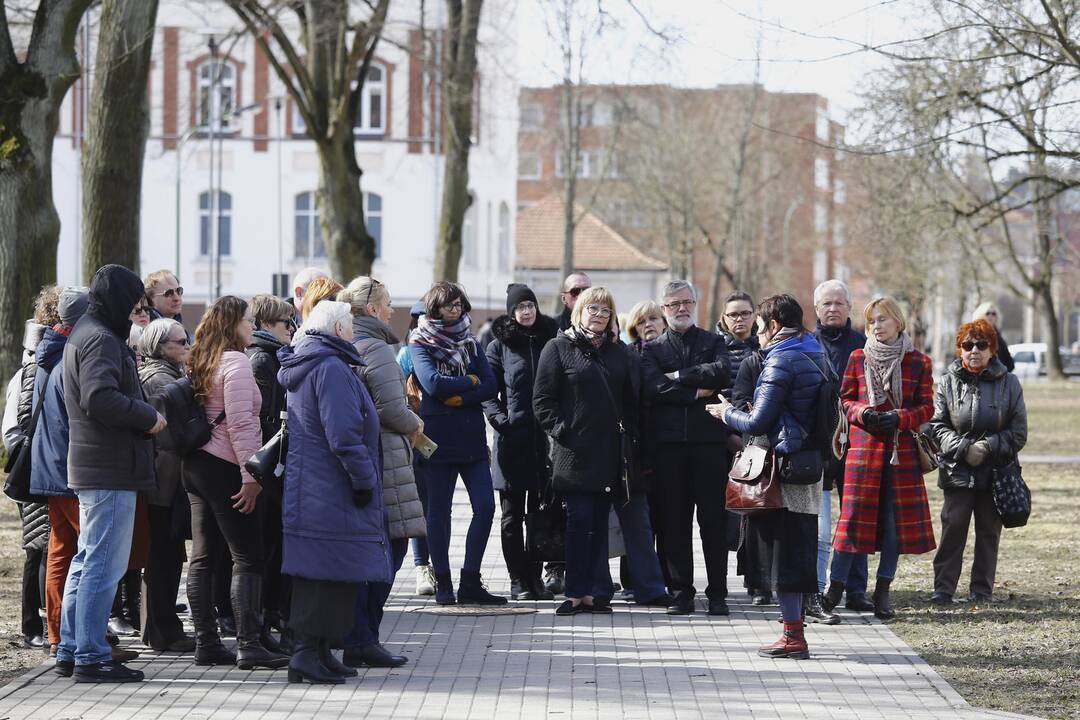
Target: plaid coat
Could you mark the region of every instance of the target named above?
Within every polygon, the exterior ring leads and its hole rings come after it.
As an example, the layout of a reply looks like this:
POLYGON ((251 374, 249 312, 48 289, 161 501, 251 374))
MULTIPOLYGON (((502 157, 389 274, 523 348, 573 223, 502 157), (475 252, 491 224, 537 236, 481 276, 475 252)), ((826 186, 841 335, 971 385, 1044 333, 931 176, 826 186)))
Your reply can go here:
MULTIPOLYGON (((861 427, 861 412, 871 407, 868 402, 864 350, 858 349, 852 353, 844 375, 840 395, 851 426, 850 446, 847 453, 840 517, 834 541, 834 548, 839 551, 873 554, 880 549, 878 525, 881 480, 887 461, 885 439, 872 435, 861 427)), ((902 376, 903 406, 898 411, 900 422, 898 465, 893 468, 893 479, 899 552, 903 554, 920 554, 936 548, 926 490, 915 443, 911 432, 930 420, 934 412, 932 362, 928 355, 913 350, 902 358, 902 376)), ((894 409, 890 401, 873 409, 883 411, 894 409)))

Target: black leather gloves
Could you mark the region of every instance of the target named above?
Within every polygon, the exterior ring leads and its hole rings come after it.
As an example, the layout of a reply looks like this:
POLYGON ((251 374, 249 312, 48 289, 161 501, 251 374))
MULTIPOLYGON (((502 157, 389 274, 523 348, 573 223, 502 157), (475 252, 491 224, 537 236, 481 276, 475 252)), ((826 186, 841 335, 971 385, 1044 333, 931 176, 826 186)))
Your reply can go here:
POLYGON ((898 413, 894 411, 881 412, 872 409, 864 411, 862 418, 862 424, 865 429, 873 434, 883 436, 892 433, 898 428, 900 423, 898 413))
POLYGON ((362 508, 366 507, 373 499, 373 492, 369 489, 358 490, 354 489, 353 492, 353 501, 356 506, 362 508))

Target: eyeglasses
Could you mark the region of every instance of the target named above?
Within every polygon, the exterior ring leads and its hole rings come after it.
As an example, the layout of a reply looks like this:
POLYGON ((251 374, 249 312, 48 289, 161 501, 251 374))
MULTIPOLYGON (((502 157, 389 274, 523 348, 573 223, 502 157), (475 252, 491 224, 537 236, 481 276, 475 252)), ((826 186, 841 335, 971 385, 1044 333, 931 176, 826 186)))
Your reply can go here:
POLYGON ((451 310, 461 310, 464 306, 462 300, 457 300, 453 302, 446 305, 442 306, 442 309, 451 310))
POLYGON ((175 344, 187 347, 190 344, 188 339, 185 337, 178 340, 168 339, 170 340, 166 340, 161 344, 175 344))
POLYGON ((691 308, 696 304, 696 300, 684 300, 680 301, 676 301, 664 304, 663 307, 670 310, 677 310, 681 308, 691 308))
POLYGON ((138 306, 133 310, 133 314, 138 315, 149 314, 149 308, 145 306, 138 306))
POLYGON ((566 291, 564 293, 576 298, 582 293, 590 287, 588 286, 583 286, 581 287, 575 287, 566 291))
POLYGON ((737 321, 741 319, 747 319, 753 315, 753 311, 747 311, 733 312, 729 313, 725 313, 725 317, 732 321, 737 321))
POLYGON ((365 308, 370 302, 372 293, 375 288, 376 287, 381 285, 381 283, 373 278, 372 277, 366 295, 365 304, 364 302, 365 308))
POLYGON ((524 301, 519 303, 514 307, 515 311, 525 312, 534 311, 536 310, 536 304, 531 301, 524 301))
POLYGON ((588 305, 585 309, 590 316, 599 317, 610 317, 612 313, 611 309, 602 305, 588 305))
POLYGON ((971 351, 976 348, 981 351, 985 351, 989 348, 990 344, 987 340, 980 340, 978 341, 965 341, 961 343, 961 346, 964 351, 971 351))
POLYGON ((155 296, 160 296, 168 298, 177 297, 182 297, 184 293, 184 288, 179 285, 176 289, 169 289, 159 293, 155 293, 155 296))

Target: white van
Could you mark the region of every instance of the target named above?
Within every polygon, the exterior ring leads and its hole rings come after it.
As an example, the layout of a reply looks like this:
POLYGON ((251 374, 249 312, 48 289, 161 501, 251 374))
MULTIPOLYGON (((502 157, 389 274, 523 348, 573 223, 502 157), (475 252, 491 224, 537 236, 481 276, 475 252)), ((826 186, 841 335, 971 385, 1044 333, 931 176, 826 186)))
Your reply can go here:
MULTIPOLYGON (((1019 343, 1008 345, 1015 364, 1015 374, 1019 377, 1037 377, 1046 374, 1046 357, 1047 345, 1043 343, 1019 343)), ((1064 371, 1069 375, 1080 373, 1080 361, 1072 354, 1068 348, 1062 347, 1060 350, 1064 371)))

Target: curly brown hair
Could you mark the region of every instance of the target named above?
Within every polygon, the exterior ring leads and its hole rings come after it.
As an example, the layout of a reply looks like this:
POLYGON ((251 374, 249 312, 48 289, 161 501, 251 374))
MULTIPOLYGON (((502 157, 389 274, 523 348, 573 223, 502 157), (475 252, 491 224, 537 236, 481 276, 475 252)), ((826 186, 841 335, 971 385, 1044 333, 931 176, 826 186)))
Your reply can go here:
POLYGON ((972 322, 966 323, 959 327, 956 337, 956 353, 958 357, 961 355, 961 343, 969 339, 973 341, 986 340, 989 344, 989 349, 992 355, 996 355, 998 350, 998 341, 996 329, 987 319, 980 319, 972 322))
POLYGON ((54 284, 50 284, 42 287, 35 300, 33 320, 42 326, 53 327, 61 322, 58 312, 58 303, 62 288, 54 284))
POLYGON ((204 402, 209 395, 215 373, 223 353, 228 350, 245 351, 244 345, 236 330, 238 325, 243 320, 249 304, 238 296, 226 295, 214 302, 203 316, 196 329, 194 342, 188 359, 188 373, 197 399, 204 402))

